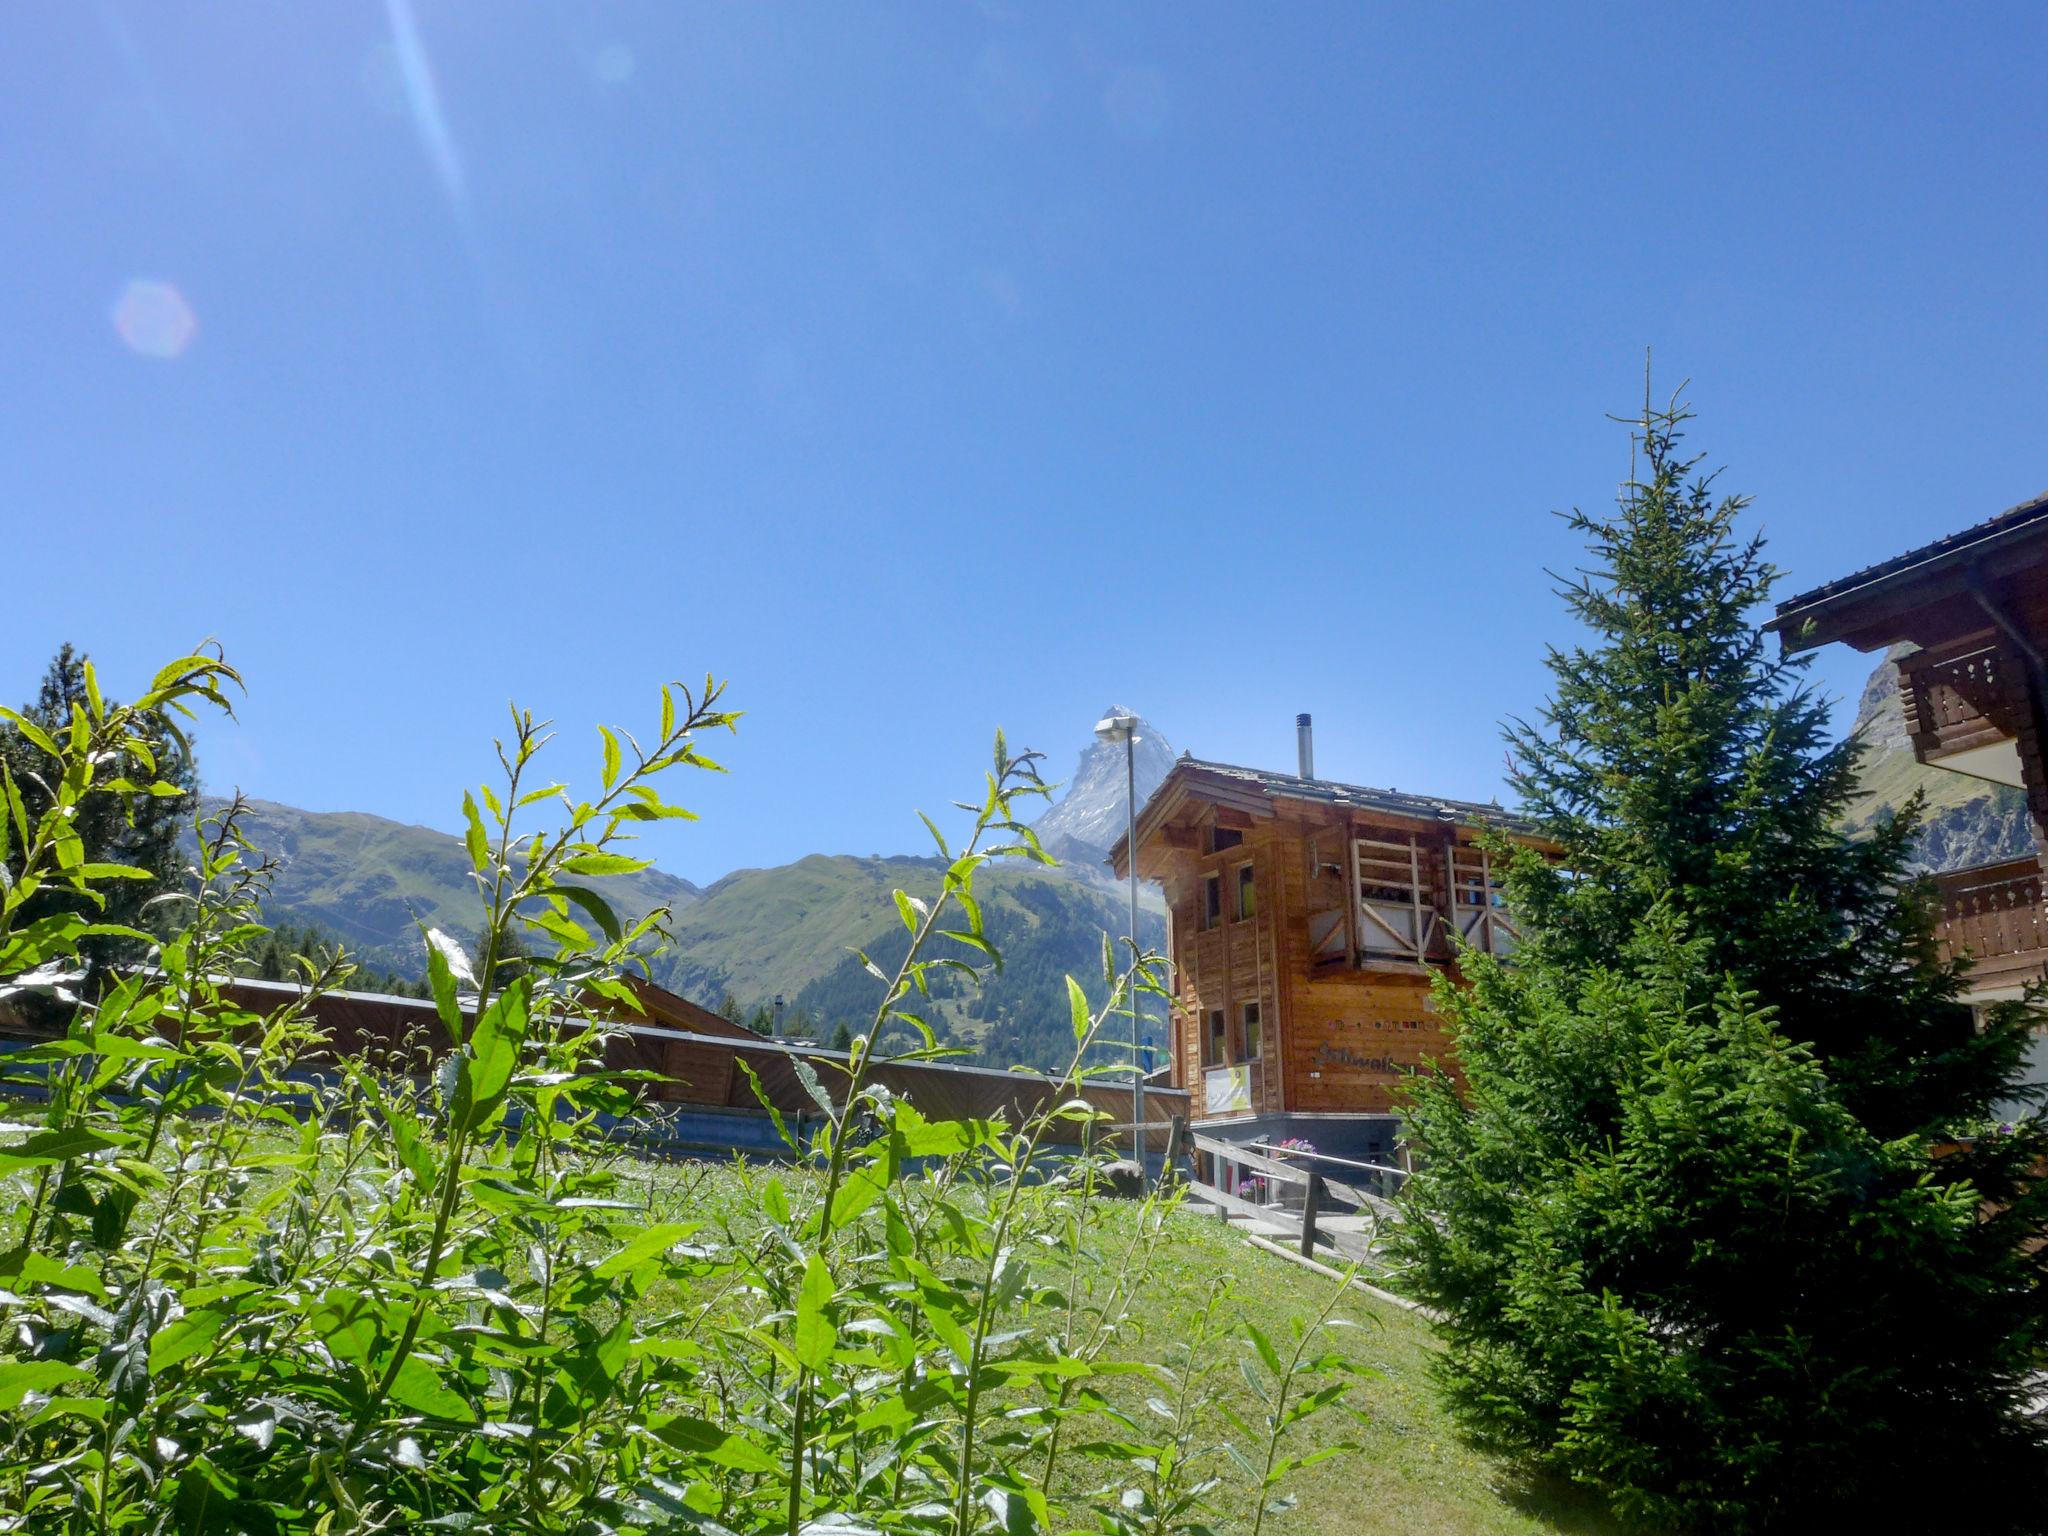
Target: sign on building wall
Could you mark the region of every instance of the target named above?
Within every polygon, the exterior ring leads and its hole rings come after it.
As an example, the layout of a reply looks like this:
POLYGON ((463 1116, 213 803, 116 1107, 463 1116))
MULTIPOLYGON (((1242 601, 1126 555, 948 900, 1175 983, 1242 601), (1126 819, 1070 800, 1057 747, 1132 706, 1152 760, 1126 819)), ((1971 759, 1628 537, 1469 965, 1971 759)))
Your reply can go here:
POLYGON ((1206 1113, 1213 1114, 1251 1110, 1251 1076, 1248 1064, 1207 1070, 1204 1081, 1206 1113))

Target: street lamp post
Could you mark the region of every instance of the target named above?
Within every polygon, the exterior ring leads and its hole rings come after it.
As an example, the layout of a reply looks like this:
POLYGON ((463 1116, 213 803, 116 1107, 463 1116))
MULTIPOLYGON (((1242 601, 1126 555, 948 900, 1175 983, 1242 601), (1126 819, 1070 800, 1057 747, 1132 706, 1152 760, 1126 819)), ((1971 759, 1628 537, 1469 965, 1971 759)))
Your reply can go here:
MULTIPOLYGON (((1138 879, 1135 834, 1135 782, 1134 759, 1137 717, 1129 715, 1113 715, 1098 722, 1094 729, 1099 738, 1111 744, 1120 743, 1125 746, 1127 786, 1127 836, 1129 932, 1134 960, 1138 953, 1138 879)), ((1133 1104, 1133 1141, 1140 1194, 1149 1186, 1146 1158, 1145 1123, 1145 1075, 1149 1062, 1140 994, 1134 989, 1131 998, 1134 1055, 1133 1104)))

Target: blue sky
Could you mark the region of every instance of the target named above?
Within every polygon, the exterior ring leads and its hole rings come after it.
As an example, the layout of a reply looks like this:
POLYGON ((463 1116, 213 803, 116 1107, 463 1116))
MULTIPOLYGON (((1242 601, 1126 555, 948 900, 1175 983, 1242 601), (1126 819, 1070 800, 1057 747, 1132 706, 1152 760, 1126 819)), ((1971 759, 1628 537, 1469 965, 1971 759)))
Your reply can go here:
MULTIPOLYGON (((1127 700, 1197 755, 1286 767, 1295 710, 1313 710, 1327 775, 1484 799, 1500 784, 1499 720, 1542 698, 1541 647, 1567 633, 1546 572, 1576 555, 1553 510, 1612 496, 1648 345, 1662 388, 1690 378, 1699 445, 1748 493, 1793 591, 1987 516, 2047 486, 2048 218, 2040 7, 718 6, 363 0, 346 4, 86 4, 12 11, 0 60, 1 507, 11 551, 0 694, 23 696, 59 639, 90 647, 113 687, 132 692, 155 659, 216 635, 251 682, 240 725, 206 729, 201 762, 212 787, 449 827, 511 696, 561 722, 558 772, 591 775, 597 720, 648 726, 657 682, 716 670, 748 714, 724 779, 686 787, 705 821, 654 841, 665 868, 696 880, 809 852, 915 848, 914 816, 973 786, 997 723, 1068 770, 1102 704, 1127 700)), ((1868 663, 1836 653, 1821 678, 1852 696, 1868 663)))

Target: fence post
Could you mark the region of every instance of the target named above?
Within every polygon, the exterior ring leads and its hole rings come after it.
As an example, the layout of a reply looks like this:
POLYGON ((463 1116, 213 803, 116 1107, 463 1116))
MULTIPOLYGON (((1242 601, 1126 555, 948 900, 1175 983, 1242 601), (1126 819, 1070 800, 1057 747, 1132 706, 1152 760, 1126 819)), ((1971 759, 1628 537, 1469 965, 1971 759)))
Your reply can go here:
POLYGON ((1316 1221, 1323 1193, 1323 1179, 1319 1172, 1310 1170, 1304 1196, 1300 1246, 1300 1252, 1305 1257, 1313 1257, 1316 1234, 1316 1221))
POLYGON ((1185 1143, 1189 1125, 1185 1116, 1175 1115, 1170 1120, 1161 1176, 1161 1187, 1172 1187, 1180 1182, 1179 1166, 1180 1160, 1185 1154, 1185 1143))

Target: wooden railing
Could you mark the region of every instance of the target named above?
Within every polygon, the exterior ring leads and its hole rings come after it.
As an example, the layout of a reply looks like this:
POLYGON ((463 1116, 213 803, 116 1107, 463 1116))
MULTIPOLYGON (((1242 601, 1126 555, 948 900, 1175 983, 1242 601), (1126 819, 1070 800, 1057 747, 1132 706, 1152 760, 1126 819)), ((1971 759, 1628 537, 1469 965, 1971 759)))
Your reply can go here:
POLYGON ((2027 858, 1936 876, 1941 901, 1938 938, 1949 955, 1967 954, 1981 960, 2048 950, 2048 913, 2044 913, 2040 860, 2027 858))
POLYGON ((1398 1217, 1388 1198, 1408 1176, 1404 1170, 1281 1147, 1251 1147, 1191 1132, 1187 1139, 1206 1178, 1198 1177, 1188 1185, 1188 1193, 1232 1216, 1275 1230, 1297 1245, 1303 1257, 1312 1256, 1320 1241, 1344 1257, 1372 1263, 1376 1258, 1373 1249, 1380 1223, 1398 1217))
POLYGON ((2008 678, 2012 670, 1999 645, 1992 642, 1952 656, 1913 655, 1899 662, 1899 683, 1906 728, 1923 762, 2014 736, 2018 724, 2008 678))

